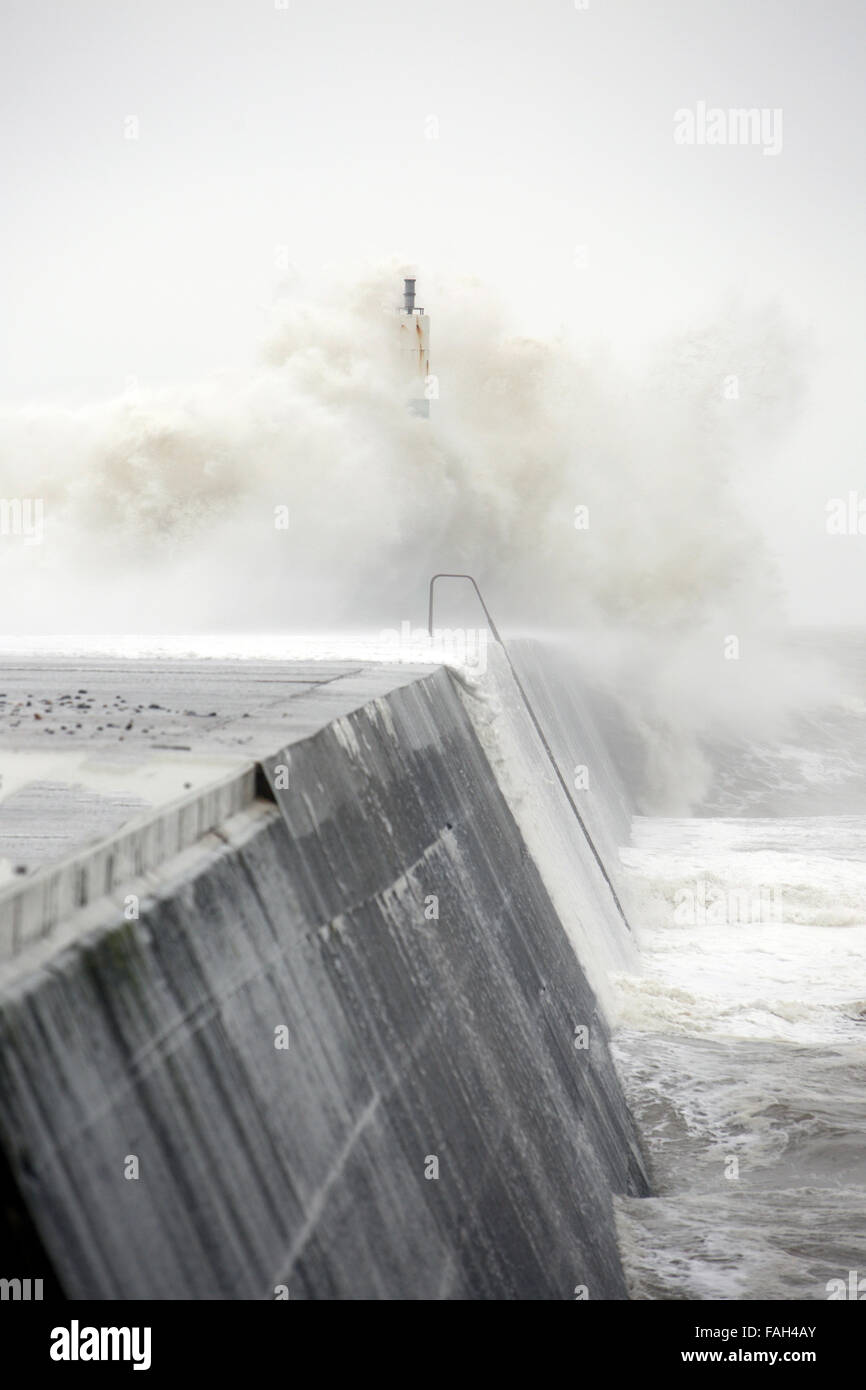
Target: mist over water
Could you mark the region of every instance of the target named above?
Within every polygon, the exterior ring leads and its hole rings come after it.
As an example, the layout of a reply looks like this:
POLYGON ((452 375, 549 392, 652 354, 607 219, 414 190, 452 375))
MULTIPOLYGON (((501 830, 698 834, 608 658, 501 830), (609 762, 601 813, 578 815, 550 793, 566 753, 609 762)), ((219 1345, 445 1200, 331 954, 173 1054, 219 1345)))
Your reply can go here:
MULTIPOLYGON (((424 289, 432 320, 431 364, 438 390, 429 422, 410 413, 393 309, 403 267, 391 266, 347 286, 285 286, 258 363, 248 371, 161 390, 132 382, 122 398, 74 408, 44 405, 0 413, 0 497, 42 500, 45 531, 40 545, 11 534, 0 543, 7 648, 33 634, 161 634, 212 634, 182 641, 182 654, 289 657, 302 651, 296 634, 325 633, 323 653, 392 660, 375 633, 423 624, 428 576, 442 569, 474 573, 503 631, 542 632, 567 646, 579 679, 601 692, 608 747, 638 812, 634 845, 622 855, 641 964, 616 978, 619 1058, 655 1169, 658 1197, 618 1203, 620 1234, 634 1297, 822 1297, 827 1280, 850 1263, 850 1213, 863 1207, 861 1086, 866 868, 861 848, 866 804, 865 705, 866 643, 861 635, 794 632, 755 500, 754 480, 779 452, 800 403, 806 346, 772 308, 732 308, 639 364, 618 362, 606 347, 514 337, 492 292, 472 279, 424 289), (780 903, 773 919, 679 921, 681 898, 780 903), (727 1191, 717 1170, 732 1154, 743 1162, 743 1183, 727 1191)), ((551 872, 566 901, 573 889, 574 862, 566 854, 551 872)), ((442 607, 451 622, 482 620, 450 595, 442 607)), ((120 648, 129 657, 151 650, 141 637, 120 648)), ((546 825, 535 850, 556 840, 546 825)))
POLYGON ((407 413, 394 316, 402 267, 389 266, 352 285, 285 286, 258 363, 247 372, 159 390, 132 381, 121 398, 75 409, 41 405, 4 411, 0 417, 0 490, 3 496, 44 499, 45 544, 0 547, 4 588, 14 583, 17 603, 5 613, 7 631, 303 629, 382 624, 422 613, 424 584, 433 568, 467 568, 476 574, 504 619, 548 626, 600 620, 667 626, 770 612, 780 600, 773 569, 739 486, 759 451, 773 446, 798 400, 803 346, 772 309, 732 310, 638 366, 619 364, 605 347, 513 337, 493 292, 474 281, 423 286, 432 322, 432 366, 440 391, 429 423, 407 413), (274 528, 278 506, 289 507, 289 532, 274 528), (729 374, 737 374, 739 399, 723 396, 729 374), (574 529, 577 507, 588 508, 588 529, 574 529))
MULTIPOLYGON (((410 413, 395 314, 404 266, 394 263, 341 282, 287 277, 274 304, 259 359, 248 371, 160 389, 133 380, 118 398, 76 407, 43 404, 0 411, 0 497, 42 500, 45 533, 41 545, 10 534, 0 544, 5 633, 18 634, 380 631, 424 623, 428 576, 438 570, 471 571, 503 628, 568 632, 588 671, 618 699, 644 752, 637 803, 648 813, 684 814, 706 797, 713 775, 706 739, 776 737, 794 709, 835 698, 837 678, 812 659, 800 664, 774 640, 787 615, 782 587, 764 537, 754 485, 778 457, 799 409, 809 345, 772 305, 725 304, 716 317, 637 362, 621 362, 607 344, 580 343, 577 329, 549 342, 515 336, 495 292, 475 279, 419 279, 419 300, 431 315, 431 420, 410 413), (743 659, 727 661, 723 644, 735 634, 743 659)), ((444 594, 446 618, 470 626, 482 621, 475 607, 453 608, 444 594)))

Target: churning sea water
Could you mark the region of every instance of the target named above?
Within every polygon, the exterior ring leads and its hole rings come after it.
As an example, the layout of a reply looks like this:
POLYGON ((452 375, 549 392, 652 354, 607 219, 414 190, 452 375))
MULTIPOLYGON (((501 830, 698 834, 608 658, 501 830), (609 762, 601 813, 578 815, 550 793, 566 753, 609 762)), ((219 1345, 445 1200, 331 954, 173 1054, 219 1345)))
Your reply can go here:
POLYGON ((820 640, 822 653, 836 661, 846 693, 834 705, 801 712, 796 737, 773 744, 716 746, 712 751, 716 777, 700 817, 635 819, 631 846, 621 854, 631 882, 642 955, 641 972, 620 976, 617 1057, 653 1165, 657 1197, 618 1201, 619 1233, 632 1296, 644 1299, 831 1299, 866 1294, 866 727, 857 688, 866 693, 866 640, 849 633, 820 640))

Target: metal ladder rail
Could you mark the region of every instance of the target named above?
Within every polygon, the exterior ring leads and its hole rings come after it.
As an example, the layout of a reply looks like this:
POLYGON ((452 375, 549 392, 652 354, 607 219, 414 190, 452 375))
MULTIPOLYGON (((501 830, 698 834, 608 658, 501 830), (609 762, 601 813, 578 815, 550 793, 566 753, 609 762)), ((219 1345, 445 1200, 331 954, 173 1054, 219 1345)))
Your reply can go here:
POLYGON ((428 632, 432 640, 434 628, 434 594, 436 581, 445 578, 468 580, 472 584, 490 628, 494 640, 500 645, 518 690, 559 782, 567 798, 590 850, 609 890, 618 913, 627 929, 632 930, 616 890, 568 785, 560 769, 546 735, 536 715, 524 686, 515 668, 505 643, 499 633, 474 577, 468 574, 441 572, 431 576, 429 587, 428 618, 428 632))

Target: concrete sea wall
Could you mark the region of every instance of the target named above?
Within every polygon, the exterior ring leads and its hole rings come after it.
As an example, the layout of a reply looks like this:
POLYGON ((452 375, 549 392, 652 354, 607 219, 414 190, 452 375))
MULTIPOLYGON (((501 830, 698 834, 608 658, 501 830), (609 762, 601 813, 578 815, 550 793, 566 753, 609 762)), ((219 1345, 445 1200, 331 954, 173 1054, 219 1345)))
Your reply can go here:
MULTIPOLYGON (((453 676, 441 668, 406 682, 259 759, 259 794, 176 853, 84 906, 53 939, 29 943, 0 976, 0 1139, 5 1157, 3 1206, 27 1256, 71 1298, 272 1298, 283 1285, 291 1298, 568 1299, 583 1285, 592 1299, 626 1297, 612 1214, 612 1194, 643 1195, 649 1189, 634 1130, 612 1062, 604 1012, 453 676), (120 904, 132 893, 141 902, 138 919, 126 921, 120 904)), ((580 889, 584 939, 610 931, 602 886, 580 889)), ((591 872, 575 858, 576 878, 591 872)))

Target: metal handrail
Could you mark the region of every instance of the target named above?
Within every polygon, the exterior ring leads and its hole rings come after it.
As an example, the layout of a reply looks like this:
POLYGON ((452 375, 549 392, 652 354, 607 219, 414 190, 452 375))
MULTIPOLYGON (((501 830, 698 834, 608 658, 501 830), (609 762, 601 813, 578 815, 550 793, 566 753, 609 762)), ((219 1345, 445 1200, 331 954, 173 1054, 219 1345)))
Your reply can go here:
POLYGON ((432 640, 433 634, 434 588, 437 580, 444 578, 464 579, 469 581, 473 586, 491 630, 494 640, 504 647, 503 642, 474 577, 469 574, 442 572, 432 575, 429 586, 428 621, 428 633, 432 640))
POLYGON ((467 580, 472 584, 489 625, 493 638, 501 647, 515 683, 532 722, 541 740, 559 782, 566 796, 599 869, 609 889, 618 913, 627 929, 632 930, 616 890, 568 785, 560 769, 544 731, 536 715, 524 686, 518 675, 504 641, 498 631, 476 581, 471 574, 441 572, 432 576, 429 584, 428 633, 433 639, 434 623, 434 592, 436 581, 443 578, 451 578, 467 580))

